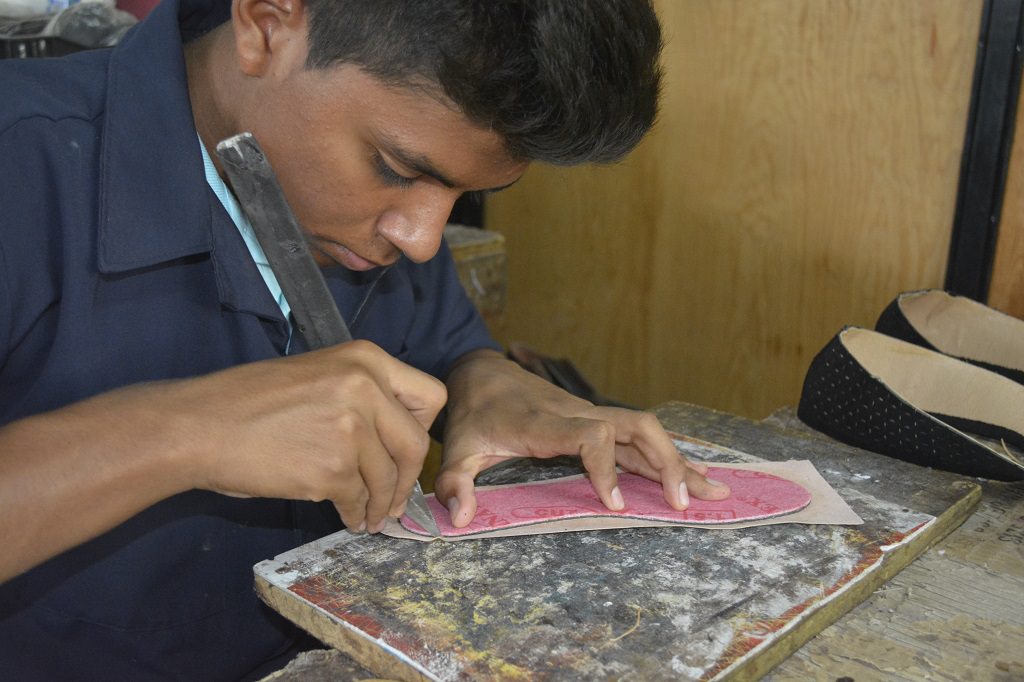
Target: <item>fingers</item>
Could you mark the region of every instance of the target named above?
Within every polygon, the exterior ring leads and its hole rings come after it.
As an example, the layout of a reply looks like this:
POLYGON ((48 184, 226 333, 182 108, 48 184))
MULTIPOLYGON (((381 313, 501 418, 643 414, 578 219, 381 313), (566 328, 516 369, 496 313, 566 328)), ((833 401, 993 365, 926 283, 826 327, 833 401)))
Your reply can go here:
POLYGON ((652 480, 661 481, 665 501, 676 510, 683 510, 689 506, 691 496, 707 500, 722 500, 730 494, 728 487, 706 478, 707 464, 698 462, 691 462, 681 455, 654 415, 615 408, 595 408, 595 412, 616 424, 618 446, 617 461, 629 470, 652 480))
POLYGON ((379 533, 383 528, 394 500, 399 469, 393 460, 382 453, 381 456, 360 459, 360 473, 369 493, 365 509, 366 530, 370 533, 379 533))
POLYGON ((353 436, 337 446, 350 449, 354 456, 346 457, 344 453, 340 454, 338 467, 329 473, 329 481, 324 481, 324 486, 329 491, 325 496, 332 500, 346 527, 355 532, 378 532, 384 527, 393 498, 399 470, 390 454, 384 447, 368 425, 361 424, 348 429, 353 436))
POLYGON ((617 485, 615 454, 616 432, 614 426, 605 422, 578 418, 573 420, 576 424, 576 438, 579 442, 579 454, 583 465, 589 474, 590 482, 602 503, 610 510, 619 511, 625 507, 625 502, 617 485))
POLYGON ((477 503, 475 498, 473 481, 477 472, 468 470, 460 471, 451 469, 442 472, 435 481, 435 495, 448 509, 452 525, 457 528, 462 528, 468 525, 475 516, 477 503))
POLYGON ((699 499, 708 500, 719 500, 727 498, 731 492, 727 485, 706 477, 707 466, 704 466, 704 474, 692 468, 688 470, 686 478, 686 484, 691 494, 699 499))
POLYGON ((368 428, 348 439, 347 445, 355 450, 361 487, 347 481, 335 501, 344 522, 350 529, 375 533, 383 529, 388 516, 398 516, 402 511, 419 474, 429 447, 429 436, 427 430, 444 404, 446 397, 444 385, 436 379, 397 360, 373 344, 358 341, 346 345, 349 356, 354 355, 365 370, 366 381, 354 397, 368 428))
POLYGON ((389 513, 400 511, 420 471, 429 446, 428 428, 445 402, 446 390, 436 379, 397 360, 369 341, 355 341, 303 354, 241 365, 204 376, 149 388, 167 409, 161 411, 173 417, 170 428, 183 434, 189 445, 182 448, 188 486, 241 496, 304 500, 332 500, 349 529, 375 531, 382 527, 389 513))
MULTIPOLYGON (((357 530, 360 526, 369 533, 376 533, 383 529, 388 516, 398 517, 402 511, 420 472, 429 447, 429 437, 423 425, 393 396, 385 396, 374 401, 367 397, 368 402, 379 402, 370 411, 372 422, 365 437, 356 439, 351 444, 357 448, 358 466, 358 478, 363 488, 354 495, 347 491, 340 493, 352 497, 336 503, 347 527, 357 530)), ((347 488, 352 489, 354 484, 346 484, 347 488)))
MULTIPOLYGON (((335 484, 335 491, 331 498, 343 522, 347 528, 355 532, 365 532, 369 527, 367 513, 371 496, 371 488, 364 479, 364 474, 358 469, 343 477, 345 479, 335 484)), ((381 447, 379 452, 372 458, 380 461, 388 459, 386 454, 381 447)), ((363 448, 369 447, 363 444, 363 448)))
POLYGON ((387 401, 376 413, 375 424, 379 438, 391 466, 369 462, 361 470, 381 486, 377 495, 371 494, 367 506, 367 531, 376 533, 383 528, 387 516, 398 517, 404 510, 408 498, 420 472, 429 447, 429 435, 427 431, 446 402, 447 394, 444 384, 435 378, 400 361, 373 344, 356 341, 356 350, 370 356, 368 365, 378 378, 387 401))
POLYGON ((566 417, 544 416, 534 420, 529 444, 532 455, 538 457, 550 457, 567 454, 577 454, 588 474, 591 484, 602 503, 612 511, 622 510, 625 505, 622 495, 617 485, 616 462, 616 425, 606 420, 583 417, 566 417))
POLYGON ((430 427, 447 400, 447 392, 443 383, 434 377, 410 366, 393 357, 378 347, 371 344, 366 344, 371 347, 365 352, 373 353, 375 366, 381 373, 390 392, 419 423, 424 430, 430 427))
POLYGON ((389 463, 393 465, 395 475, 389 492, 386 513, 396 518, 400 515, 422 469, 424 460, 429 448, 430 438, 424 426, 394 397, 390 397, 387 405, 381 408, 377 415, 375 424, 379 440, 387 454, 389 463))
POLYGON ((480 355, 460 362, 448 378, 451 402, 445 433, 445 464, 435 488, 441 501, 447 505, 456 525, 468 523, 476 509, 472 485, 474 476, 482 469, 513 457, 545 458, 560 455, 579 455, 598 497, 611 510, 621 510, 628 504, 617 485, 616 464, 661 483, 666 502, 678 511, 687 508, 691 494, 718 499, 729 492, 706 480, 704 465, 687 463, 653 415, 620 408, 597 407, 527 373, 502 358, 480 355))
POLYGON ((708 464, 704 462, 694 461, 684 457, 688 467, 692 469, 697 471, 700 475, 706 475, 708 468, 708 464))
POLYGON ((595 412, 615 425, 616 439, 619 445, 617 459, 630 470, 652 480, 661 481, 664 499, 673 509, 682 510, 689 506, 689 494, 686 482, 687 468, 686 460, 682 458, 654 415, 650 413, 639 412, 618 408, 595 408, 595 412), (622 450, 633 448, 640 457, 630 457, 622 450))

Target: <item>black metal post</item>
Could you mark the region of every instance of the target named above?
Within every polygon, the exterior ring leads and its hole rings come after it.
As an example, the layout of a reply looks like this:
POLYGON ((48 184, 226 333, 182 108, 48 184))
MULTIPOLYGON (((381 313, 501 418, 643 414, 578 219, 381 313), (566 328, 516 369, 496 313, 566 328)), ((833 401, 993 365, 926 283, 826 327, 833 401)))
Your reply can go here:
POLYGON ((1009 158, 1012 147, 1021 77, 1022 15, 1024 0, 986 0, 982 18, 968 124, 966 133, 956 208, 947 267, 945 289, 984 302, 987 298, 995 250, 1009 158))

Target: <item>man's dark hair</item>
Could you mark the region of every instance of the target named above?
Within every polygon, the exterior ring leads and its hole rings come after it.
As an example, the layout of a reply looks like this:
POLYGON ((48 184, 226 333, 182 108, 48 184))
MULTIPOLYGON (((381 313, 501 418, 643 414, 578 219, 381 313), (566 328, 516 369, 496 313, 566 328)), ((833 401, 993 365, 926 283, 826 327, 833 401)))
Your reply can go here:
POLYGON ((655 121, 659 91, 661 35, 659 24, 649 0, 307 0, 310 16, 308 68, 324 68, 341 63, 355 64, 389 85, 438 85, 472 122, 501 134, 512 157, 564 165, 618 160, 635 146, 655 121))

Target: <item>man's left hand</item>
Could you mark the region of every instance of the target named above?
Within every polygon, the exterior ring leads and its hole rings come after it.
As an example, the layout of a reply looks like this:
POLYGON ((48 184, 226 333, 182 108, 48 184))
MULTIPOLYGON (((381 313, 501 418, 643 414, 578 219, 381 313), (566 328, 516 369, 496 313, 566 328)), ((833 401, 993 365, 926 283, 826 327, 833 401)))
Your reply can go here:
POLYGON ((460 359, 448 377, 448 411, 444 440, 444 462, 435 483, 436 498, 448 507, 454 527, 466 527, 477 512, 473 481, 479 472, 507 459, 522 457, 548 458, 563 455, 579 455, 600 500, 611 510, 621 510, 627 504, 617 486, 616 466, 661 483, 666 502, 677 511, 687 508, 691 495, 703 499, 722 499, 730 495, 727 486, 706 478, 706 465, 689 461, 678 452, 654 414, 621 408, 595 406, 530 373, 492 350, 475 351, 460 359))

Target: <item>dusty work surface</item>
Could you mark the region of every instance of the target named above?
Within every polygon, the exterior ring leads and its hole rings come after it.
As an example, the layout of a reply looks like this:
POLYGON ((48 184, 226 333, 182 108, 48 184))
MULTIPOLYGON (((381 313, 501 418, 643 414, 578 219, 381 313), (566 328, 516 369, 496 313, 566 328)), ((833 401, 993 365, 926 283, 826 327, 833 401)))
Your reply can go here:
MULTIPOLYGON (((980 495, 979 487, 963 478, 916 467, 787 430, 681 404, 670 404, 657 411, 667 428, 769 459, 808 459, 866 521, 857 527, 784 525, 726 531, 687 529, 635 529, 514 538, 456 544, 413 542, 340 533, 256 566, 257 589, 268 603, 330 645, 343 651, 378 676, 406 679, 628 679, 643 680, 761 676, 808 639, 884 585, 887 579, 969 516, 980 495)), ((566 474, 565 465, 510 467, 492 473, 487 483, 503 483, 515 478, 566 474)))
MULTIPOLYGON (((975 513, 962 525, 836 623, 816 636, 765 678, 765 682, 832 681, 843 677, 862 682, 881 680, 899 682, 925 680, 1016 682, 1024 680, 1024 484, 982 482, 983 497, 975 513)), ((812 439, 828 439, 802 425, 788 409, 765 421, 812 439)))

